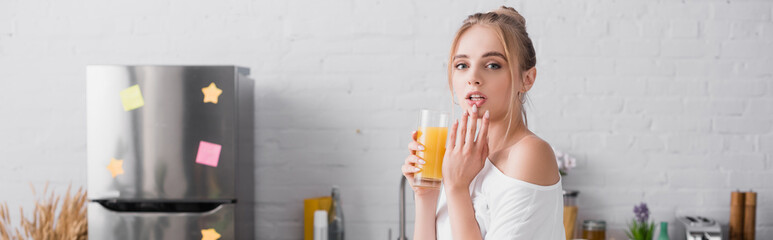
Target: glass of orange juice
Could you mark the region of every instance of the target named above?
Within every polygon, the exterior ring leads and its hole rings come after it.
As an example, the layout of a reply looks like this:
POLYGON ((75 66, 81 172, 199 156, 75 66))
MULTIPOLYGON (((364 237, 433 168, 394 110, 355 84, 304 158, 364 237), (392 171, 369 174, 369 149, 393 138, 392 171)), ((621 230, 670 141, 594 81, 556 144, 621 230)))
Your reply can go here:
POLYGON ((417 135, 417 141, 423 145, 425 149, 422 151, 417 151, 416 155, 421 158, 426 162, 418 173, 414 174, 414 186, 418 187, 435 188, 440 188, 442 177, 442 163, 446 148, 446 143, 449 121, 449 114, 445 112, 432 110, 422 109, 420 113, 417 135))

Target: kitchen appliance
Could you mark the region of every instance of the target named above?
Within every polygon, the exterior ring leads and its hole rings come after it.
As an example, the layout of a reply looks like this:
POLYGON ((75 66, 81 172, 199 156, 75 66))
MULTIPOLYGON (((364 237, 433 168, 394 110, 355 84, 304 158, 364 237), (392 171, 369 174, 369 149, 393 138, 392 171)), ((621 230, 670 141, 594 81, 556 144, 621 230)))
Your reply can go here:
POLYGON ((253 143, 253 102, 254 83, 249 77, 249 68, 234 66, 143 66, 87 65, 87 95, 88 232, 91 239, 254 239, 253 143))
MULTIPOLYGON (((683 216, 678 218, 681 226, 684 230, 684 238, 679 237, 676 239, 697 240, 722 240, 722 234, 721 225, 716 221, 712 219, 707 218, 700 216, 683 216)), ((681 234, 682 231, 677 231, 678 235, 681 234)))

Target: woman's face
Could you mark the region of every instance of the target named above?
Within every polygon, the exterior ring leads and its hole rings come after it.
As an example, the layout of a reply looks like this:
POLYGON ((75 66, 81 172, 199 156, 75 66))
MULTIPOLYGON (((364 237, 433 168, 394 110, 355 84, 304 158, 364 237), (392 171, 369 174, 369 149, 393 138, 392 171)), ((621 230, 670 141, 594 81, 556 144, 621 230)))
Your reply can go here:
POLYGON ((470 112, 473 105, 478 107, 479 116, 482 116, 485 111, 489 110, 493 121, 506 116, 511 85, 510 72, 511 64, 506 61, 504 48, 498 38, 495 31, 488 27, 477 25, 473 25, 461 35, 453 57, 451 76, 453 89, 458 101, 464 110, 470 112))

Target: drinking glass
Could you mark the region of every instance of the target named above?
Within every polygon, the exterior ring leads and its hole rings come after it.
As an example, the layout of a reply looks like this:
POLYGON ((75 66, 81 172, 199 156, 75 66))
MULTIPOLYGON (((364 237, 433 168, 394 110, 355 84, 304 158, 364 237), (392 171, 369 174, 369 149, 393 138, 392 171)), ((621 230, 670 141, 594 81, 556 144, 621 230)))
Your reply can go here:
POLYGON ((425 149, 422 151, 417 151, 416 155, 425 161, 420 171, 414 175, 414 186, 430 188, 440 188, 442 177, 442 163, 446 148, 446 142, 450 115, 446 112, 433 110, 424 109, 420 111, 417 135, 417 141, 423 145, 425 149))

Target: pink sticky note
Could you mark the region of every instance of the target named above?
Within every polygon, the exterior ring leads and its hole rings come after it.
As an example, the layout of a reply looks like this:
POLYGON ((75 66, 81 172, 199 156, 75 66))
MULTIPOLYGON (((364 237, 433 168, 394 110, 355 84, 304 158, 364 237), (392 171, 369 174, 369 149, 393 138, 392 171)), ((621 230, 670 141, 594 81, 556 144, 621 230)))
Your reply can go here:
POLYGON ((196 163, 197 163, 214 167, 217 167, 222 146, 221 145, 204 141, 200 141, 200 142, 196 159, 196 163))

